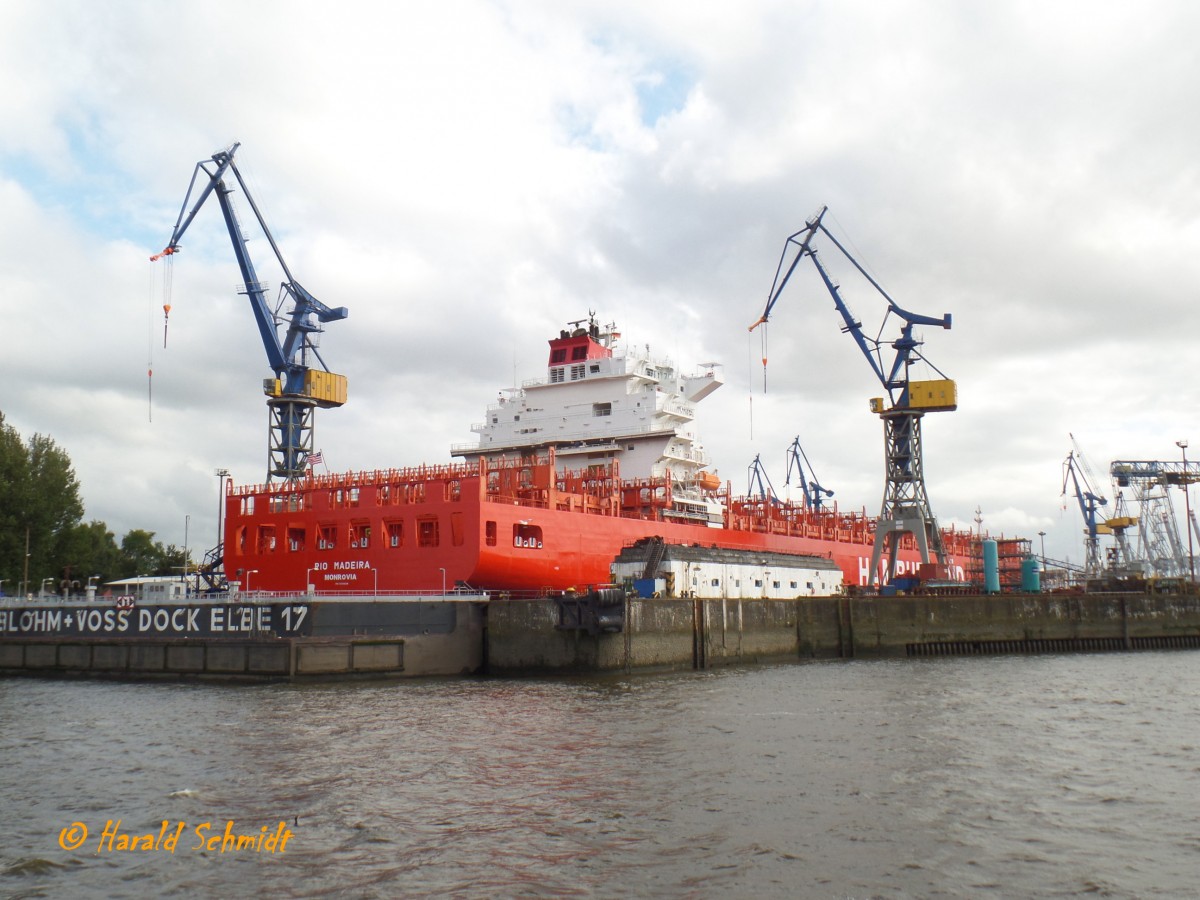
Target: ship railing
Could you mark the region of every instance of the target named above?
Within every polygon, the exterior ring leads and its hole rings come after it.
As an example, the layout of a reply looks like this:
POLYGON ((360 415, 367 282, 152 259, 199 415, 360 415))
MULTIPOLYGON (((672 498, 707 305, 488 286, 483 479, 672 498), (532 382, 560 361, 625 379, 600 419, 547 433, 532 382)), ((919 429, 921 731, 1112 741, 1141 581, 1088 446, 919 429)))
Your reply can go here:
POLYGON ((298 482, 273 482, 230 486, 229 493, 234 496, 269 493, 274 494, 287 494, 305 490, 383 485, 405 482, 432 481, 467 478, 478 474, 478 466, 468 463, 452 463, 441 465, 424 465, 408 467, 328 473, 309 476, 298 482))
MULTIPOLYGON (((489 592, 448 589, 444 594, 439 590, 400 590, 380 589, 379 591, 348 590, 242 591, 190 594, 183 596, 152 598, 134 597, 134 607, 195 606, 217 606, 243 603, 256 604, 280 601, 297 602, 308 600, 344 600, 367 601, 381 599, 426 602, 444 599, 448 601, 478 601, 489 597, 489 592)), ((33 595, 28 597, 0 596, 0 609, 15 608, 53 608, 65 605, 116 606, 118 596, 97 596, 89 600, 86 596, 54 597, 33 595)))

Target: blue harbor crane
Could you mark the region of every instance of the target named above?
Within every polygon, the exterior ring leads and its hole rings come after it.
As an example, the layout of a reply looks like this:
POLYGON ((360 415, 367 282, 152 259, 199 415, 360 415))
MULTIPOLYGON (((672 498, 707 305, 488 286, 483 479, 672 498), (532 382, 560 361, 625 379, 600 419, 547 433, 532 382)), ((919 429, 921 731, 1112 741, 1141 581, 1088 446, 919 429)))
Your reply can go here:
POLYGON ((833 497, 835 492, 820 485, 799 441, 798 435, 788 449, 788 465, 785 480, 785 485, 791 484, 793 468, 797 474, 798 482, 802 490, 807 508, 819 511, 825 497, 833 497), (806 480, 804 465, 807 465, 809 474, 812 475, 812 480, 806 480))
POLYGON ((1085 550, 1085 576, 1094 578, 1100 574, 1102 566, 1099 548, 1099 534, 1111 533, 1111 529, 1097 518, 1100 508, 1107 505, 1108 499, 1091 484, 1095 477, 1086 461, 1072 434, 1073 449, 1064 460, 1062 496, 1066 495, 1069 485, 1074 491, 1086 527, 1085 550))
POLYGON ((748 469, 748 483, 747 496, 752 498, 757 496, 771 503, 777 503, 778 501, 775 491, 759 455, 757 454, 748 469))
POLYGON ((881 559, 887 554, 887 581, 895 577, 899 536, 904 533, 913 533, 923 563, 929 563, 931 549, 942 566, 947 562, 944 540, 929 503, 924 476, 920 424, 924 413, 954 410, 957 406, 956 385, 923 357, 919 349, 923 343, 912 334, 917 325, 951 329, 951 314, 935 317, 910 312, 900 307, 822 223, 828 207, 824 207, 800 230, 787 238, 764 312, 749 330, 765 325, 797 266, 805 258, 812 260, 843 321, 842 332, 850 334, 886 393, 886 398, 871 398, 870 409, 884 421, 886 478, 882 508, 877 524, 868 584, 875 585, 881 559), (813 244, 819 234, 824 235, 885 300, 888 307, 876 338, 868 335, 844 302, 839 287, 822 263, 813 244), (908 375, 911 365, 923 361, 942 377, 937 380, 912 381, 908 375), (899 337, 889 343, 879 337, 890 316, 896 316, 902 323, 899 337), (888 346, 896 352, 889 365, 883 357, 888 346))
POLYGON ((267 480, 297 481, 305 476, 309 456, 313 453, 313 412, 315 407, 330 408, 345 404, 347 392, 347 377, 330 372, 317 350, 317 336, 323 332, 322 324, 346 318, 346 307, 329 308, 301 286, 293 277, 233 158, 241 144, 237 143, 197 163, 169 243, 163 251, 151 257, 151 261, 179 253, 181 239, 209 196, 216 193, 245 286, 238 292, 248 297, 274 378, 263 380, 270 415, 267 480), (285 276, 274 310, 267 304, 267 285, 258 279, 232 198, 235 188, 226 183, 229 172, 237 181, 285 276), (189 201, 198 188, 197 197, 189 212, 189 201), (282 309, 290 301, 291 309, 282 309))

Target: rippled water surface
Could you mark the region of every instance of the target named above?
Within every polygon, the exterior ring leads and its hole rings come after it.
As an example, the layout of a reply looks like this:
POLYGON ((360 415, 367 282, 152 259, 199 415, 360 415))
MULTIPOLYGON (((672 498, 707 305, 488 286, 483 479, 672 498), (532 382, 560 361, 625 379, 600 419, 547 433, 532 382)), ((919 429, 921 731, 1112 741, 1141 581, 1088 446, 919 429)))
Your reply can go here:
POLYGON ((818 663, 680 675, 561 680, 450 680, 293 686, 218 686, 0 680, 0 897, 346 896, 351 897, 908 897, 1197 896, 1200 871, 1200 653, 1165 653, 818 663), (222 834, 232 820, 234 834, 291 833, 283 853, 195 848, 201 838, 222 834), (107 822, 120 819, 119 832, 137 839, 184 827, 175 849, 110 849, 101 841, 107 822))

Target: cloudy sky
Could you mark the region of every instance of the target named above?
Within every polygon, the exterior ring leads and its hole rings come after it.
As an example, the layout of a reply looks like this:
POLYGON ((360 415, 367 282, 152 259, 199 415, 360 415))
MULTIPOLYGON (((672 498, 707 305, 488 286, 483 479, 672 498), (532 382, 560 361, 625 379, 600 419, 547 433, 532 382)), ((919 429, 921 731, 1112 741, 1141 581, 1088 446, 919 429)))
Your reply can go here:
MULTIPOLYGON (((785 238, 825 204, 830 227, 905 309, 954 318, 953 330, 925 329, 927 357, 959 385, 960 410, 925 418, 926 475, 940 521, 970 527, 978 509, 991 532, 1045 539, 1048 554, 1082 560, 1081 517, 1072 497, 1062 498, 1062 464, 1074 434, 1111 498, 1106 469, 1113 459, 1178 459, 1177 439, 1200 441, 1194 343, 1200 321, 1200 123, 1200 7, 1192 3, 1001 2, 548 2, 454 0, 425 4, 278 2, 185 4, 14 0, 0 6, 0 306, 4 309, 0 410, 22 434, 48 433, 73 457, 90 519, 104 520, 117 535, 143 527, 165 542, 207 548, 216 541, 217 466, 245 483, 264 479, 268 421, 260 384, 269 371, 216 203, 201 210, 171 268, 168 347, 162 348, 166 264, 147 261, 167 243, 196 161, 240 140, 239 162, 296 278, 324 303, 351 311, 323 335, 324 360, 350 379, 350 403, 318 414, 316 443, 334 470, 446 462, 502 387, 545 374, 546 340, 589 311, 687 369, 721 360, 728 383, 702 405, 698 429, 722 476, 744 491, 748 464, 759 453, 782 493, 787 445, 798 435, 820 478, 844 508, 878 510, 882 489, 882 429, 866 400, 881 393, 811 266, 799 271, 771 317, 765 394, 761 338, 746 329, 762 312, 785 238)), ((883 319, 883 301, 848 272, 841 279, 848 303, 870 331, 883 319)), ((278 286, 261 239, 251 244, 263 278, 278 286)))

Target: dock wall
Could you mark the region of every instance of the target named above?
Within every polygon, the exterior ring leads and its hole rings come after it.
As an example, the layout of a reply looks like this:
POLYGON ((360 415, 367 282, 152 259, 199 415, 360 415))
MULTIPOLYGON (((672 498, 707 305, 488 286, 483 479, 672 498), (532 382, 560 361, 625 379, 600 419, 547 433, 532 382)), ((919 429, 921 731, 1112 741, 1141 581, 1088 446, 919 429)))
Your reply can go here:
POLYGON ((1085 594, 858 597, 844 596, 784 600, 712 599, 622 599, 597 611, 552 598, 527 600, 474 598, 461 602, 320 601, 300 597, 268 604, 155 607, 112 613, 102 607, 10 607, 0 611, 0 675, 66 676, 201 680, 289 680, 487 674, 508 675, 694 669, 798 659, 896 657, 1200 648, 1200 597, 1187 594, 1085 594))
POLYGON ((282 602, 254 604, 184 604, 117 611, 103 605, 67 606, 50 604, 9 606, 0 611, 0 675, 242 681, 401 677, 472 674, 483 667, 483 604, 479 602, 395 602, 368 600, 325 603, 300 597, 282 602))
POLYGON ((852 658, 1190 648, 1200 648, 1200 597, 1183 595, 1127 594, 1011 594, 940 597, 831 597, 788 600, 676 599, 627 599, 623 631, 593 634, 582 628, 564 627, 559 605, 552 599, 493 602, 487 610, 487 672, 500 674, 702 668, 798 658, 852 658))

